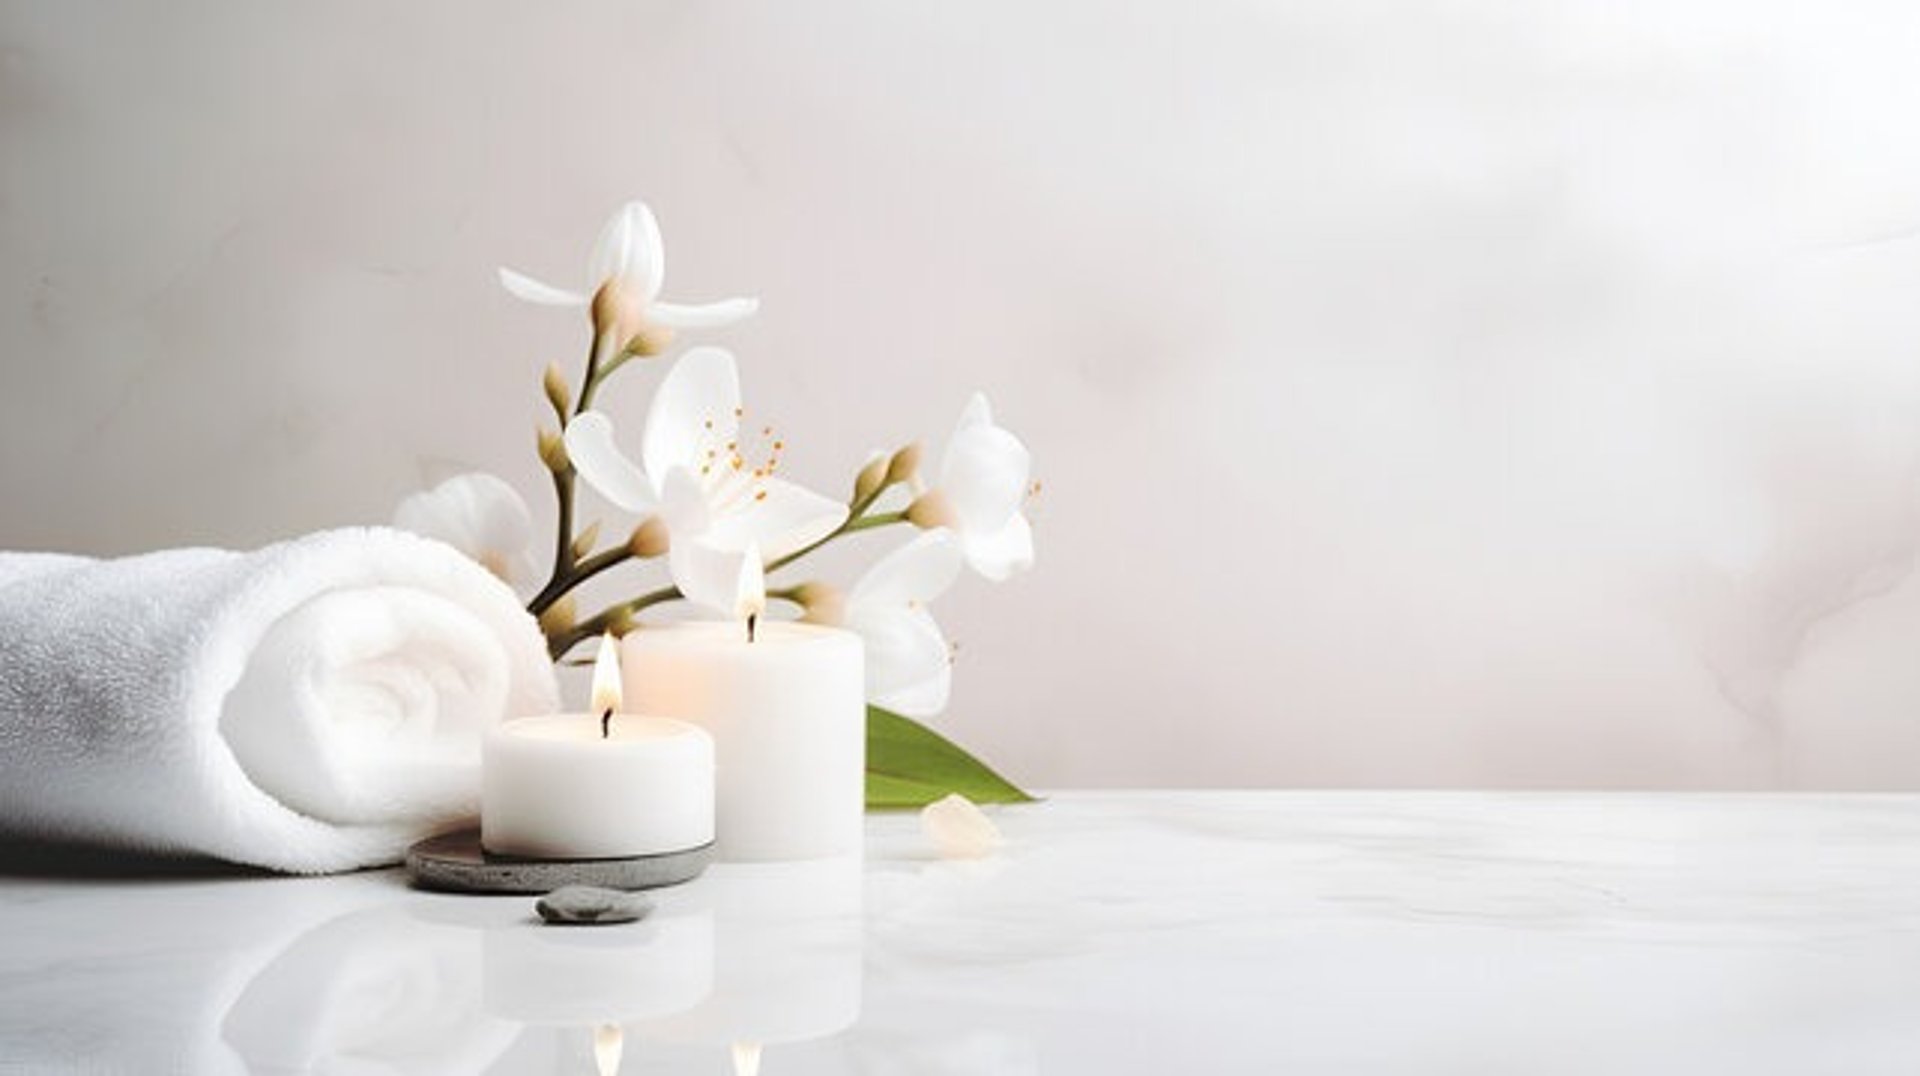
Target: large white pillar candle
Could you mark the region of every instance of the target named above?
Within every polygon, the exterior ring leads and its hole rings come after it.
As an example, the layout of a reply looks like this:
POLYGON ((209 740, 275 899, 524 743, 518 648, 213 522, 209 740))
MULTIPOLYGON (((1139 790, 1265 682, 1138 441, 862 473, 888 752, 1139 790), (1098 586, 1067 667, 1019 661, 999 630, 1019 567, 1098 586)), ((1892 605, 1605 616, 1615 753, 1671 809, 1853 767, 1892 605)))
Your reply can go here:
POLYGON ((592 713, 533 716, 505 722, 483 741, 482 845, 489 853, 530 858, 611 858, 671 853, 700 847, 714 840, 715 748, 710 735, 688 722, 623 713, 617 661, 611 640, 604 640, 595 671, 592 713))
POLYGON ((864 653, 858 636, 840 630, 788 622, 763 622, 751 631, 740 621, 647 626, 626 634, 621 647, 623 685, 630 706, 638 711, 681 718, 710 732, 716 748, 717 855, 734 861, 807 859, 856 853, 862 848, 865 757, 864 653))

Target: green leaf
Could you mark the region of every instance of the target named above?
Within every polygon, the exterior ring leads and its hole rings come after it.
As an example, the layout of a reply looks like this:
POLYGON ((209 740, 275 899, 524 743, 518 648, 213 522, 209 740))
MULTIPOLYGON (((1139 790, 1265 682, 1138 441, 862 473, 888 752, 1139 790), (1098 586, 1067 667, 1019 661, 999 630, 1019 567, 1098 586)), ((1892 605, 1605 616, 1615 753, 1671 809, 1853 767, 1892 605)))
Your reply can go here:
POLYGON ((866 805, 869 809, 909 809, 923 806, 956 792, 977 803, 1031 803, 1034 799, 948 739, 905 716, 871 705, 867 711, 867 750, 866 805))

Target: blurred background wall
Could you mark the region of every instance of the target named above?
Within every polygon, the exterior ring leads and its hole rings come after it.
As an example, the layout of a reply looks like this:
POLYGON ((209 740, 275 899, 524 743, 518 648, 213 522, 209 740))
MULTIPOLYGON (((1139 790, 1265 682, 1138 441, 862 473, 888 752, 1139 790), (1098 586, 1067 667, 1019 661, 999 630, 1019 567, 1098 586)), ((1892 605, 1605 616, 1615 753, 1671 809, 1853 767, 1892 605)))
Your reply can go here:
MULTIPOLYGON (((666 230, 671 298, 760 295, 762 315, 719 338, 739 353, 750 404, 782 425, 793 475, 835 493, 870 448, 943 438, 968 391, 982 387, 1038 456, 1037 570, 999 588, 971 579, 938 610, 960 649, 954 705, 939 725, 1035 785, 1407 785, 1920 788, 1920 65, 1920 9, 1900 4, 1506 2, 1024 3, 64 3, 0 2, 0 546, 115 553, 183 543, 250 545, 328 525, 384 520, 404 493, 467 467, 499 472, 546 510, 531 438, 543 365, 577 362, 586 331, 574 315, 515 303, 492 280, 502 262, 571 285, 603 216, 627 197, 651 201, 666 230)), ((658 369, 625 374, 602 399, 636 424, 658 369)))

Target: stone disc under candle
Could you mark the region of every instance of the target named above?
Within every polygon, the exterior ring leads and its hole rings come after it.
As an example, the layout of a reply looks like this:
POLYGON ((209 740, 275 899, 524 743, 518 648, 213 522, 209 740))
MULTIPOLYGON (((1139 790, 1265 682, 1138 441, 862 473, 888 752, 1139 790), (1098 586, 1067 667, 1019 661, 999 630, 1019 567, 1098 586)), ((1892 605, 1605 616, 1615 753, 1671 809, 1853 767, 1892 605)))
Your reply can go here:
POLYGON ((713 858, 713 844, 657 855, 591 859, 530 859, 490 854, 482 850, 479 831, 471 829, 425 839, 408 850, 404 865, 416 884, 424 888, 452 892, 503 894, 541 894, 569 885, 587 885, 626 890, 646 889, 683 883, 699 876, 713 858))

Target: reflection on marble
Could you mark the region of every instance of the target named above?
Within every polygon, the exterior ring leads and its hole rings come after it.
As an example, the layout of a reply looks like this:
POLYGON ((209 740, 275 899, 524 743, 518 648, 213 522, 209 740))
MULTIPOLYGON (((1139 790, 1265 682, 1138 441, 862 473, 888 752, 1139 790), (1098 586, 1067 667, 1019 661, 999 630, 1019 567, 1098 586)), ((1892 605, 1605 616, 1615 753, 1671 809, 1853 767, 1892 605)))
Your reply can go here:
POLYGON ((995 815, 1010 841, 1002 855, 979 863, 938 861, 910 816, 872 818, 866 862, 716 868, 696 883, 660 894, 660 910, 643 923, 581 930, 536 926, 529 901, 414 892, 392 871, 322 879, 11 876, 0 882, 0 1072, 727 1073, 756 1056, 762 1076, 1216 1072, 1907 1073, 1920 1063, 1920 797, 1416 793, 1079 793, 995 815))
POLYGON ((469 1073, 481 1070, 507 1048, 517 1030, 512 1023, 492 1017, 476 999, 482 982, 480 952, 461 933, 414 915, 402 904, 388 903, 348 913, 303 932, 249 978, 220 1023, 221 1038, 252 1071, 287 1072, 327 1071, 338 1058, 360 1059, 359 1071, 371 1073, 469 1073))
POLYGON ((748 1055, 770 1046, 825 1038, 853 1025, 861 1012, 863 968, 862 865, 856 858, 785 864, 738 864, 716 873, 712 884, 691 888, 689 905, 712 921, 716 944, 715 984, 711 997, 698 1007, 651 1024, 645 1034, 668 1041, 739 1044, 748 1055))

